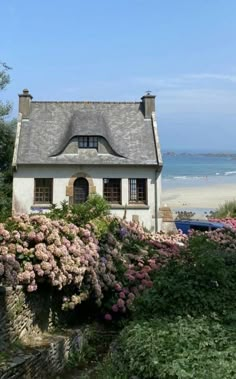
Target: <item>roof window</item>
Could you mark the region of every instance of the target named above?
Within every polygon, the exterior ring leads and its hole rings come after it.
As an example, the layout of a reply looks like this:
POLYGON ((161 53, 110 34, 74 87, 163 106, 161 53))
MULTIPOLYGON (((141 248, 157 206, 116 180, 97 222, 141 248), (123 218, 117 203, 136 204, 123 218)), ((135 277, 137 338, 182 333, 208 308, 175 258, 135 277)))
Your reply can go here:
POLYGON ((79 136, 79 148, 93 148, 97 149, 98 147, 98 137, 94 136, 79 136))

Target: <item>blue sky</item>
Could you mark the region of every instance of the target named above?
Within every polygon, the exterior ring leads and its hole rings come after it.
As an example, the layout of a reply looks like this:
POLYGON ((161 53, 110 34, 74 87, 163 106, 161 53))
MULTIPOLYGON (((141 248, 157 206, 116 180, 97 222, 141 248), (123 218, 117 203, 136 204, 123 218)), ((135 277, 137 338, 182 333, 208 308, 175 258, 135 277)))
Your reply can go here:
POLYGON ((3 0, 1 4, 1 35, 0 60, 11 66, 11 83, 3 94, 3 98, 12 101, 14 105, 13 116, 17 113, 18 95, 24 87, 29 88, 35 100, 59 100, 138 101, 147 89, 157 95, 157 108, 160 139, 163 149, 184 149, 236 151, 236 21, 236 0, 155 0, 35 0, 3 0))

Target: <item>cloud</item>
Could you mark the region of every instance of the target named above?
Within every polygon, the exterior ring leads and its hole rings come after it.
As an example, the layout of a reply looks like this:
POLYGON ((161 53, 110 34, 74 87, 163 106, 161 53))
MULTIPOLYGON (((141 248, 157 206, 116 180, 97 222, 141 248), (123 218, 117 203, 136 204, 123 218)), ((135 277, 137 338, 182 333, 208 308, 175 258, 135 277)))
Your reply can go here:
POLYGON ((162 89, 177 88, 192 87, 192 88, 209 85, 211 88, 212 84, 217 85, 217 82, 236 83, 236 75, 208 73, 194 73, 192 74, 183 74, 176 77, 142 77, 136 78, 137 83, 148 86, 154 88, 162 89))
POLYGON ((183 75, 183 78, 191 80, 196 80, 207 79, 219 81, 228 81, 234 83, 236 83, 236 75, 220 74, 202 73, 198 73, 200 74, 195 74, 183 75))
POLYGON ((236 75, 208 73, 195 73, 193 74, 184 74, 174 77, 145 77, 137 78, 137 86, 141 85, 152 89, 153 93, 157 95, 157 103, 161 112, 172 114, 176 113, 181 114, 192 113, 190 112, 201 114, 235 115, 236 93, 235 89, 236 75))
POLYGON ((207 117, 207 114, 212 115, 235 115, 236 93, 235 89, 236 75, 203 73, 195 73, 191 74, 184 74, 174 77, 126 77, 122 80, 115 78, 107 80, 105 78, 88 83, 81 79, 64 87, 60 91, 62 99, 66 93, 67 100, 84 99, 105 101, 109 100, 122 101, 129 100, 134 101, 138 101, 144 92, 149 89, 157 96, 157 106, 159 111, 165 114, 176 114, 180 115, 194 113, 201 114, 207 117))

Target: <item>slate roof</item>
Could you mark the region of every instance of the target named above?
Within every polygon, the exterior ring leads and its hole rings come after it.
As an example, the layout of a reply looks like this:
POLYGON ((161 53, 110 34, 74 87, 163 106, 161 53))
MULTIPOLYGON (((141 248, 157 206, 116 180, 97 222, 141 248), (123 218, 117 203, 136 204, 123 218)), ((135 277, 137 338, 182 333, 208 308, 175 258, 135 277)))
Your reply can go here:
POLYGON ((17 164, 64 164, 127 165, 158 165, 155 142, 151 119, 145 119, 142 110, 142 103, 136 102, 132 103, 108 102, 31 102, 31 112, 28 120, 23 119, 20 132, 19 143, 17 155, 17 164), (112 148, 116 155, 108 154, 98 154, 95 149, 87 149, 79 150, 79 154, 64 154, 63 152, 66 146, 71 139, 80 135, 101 136, 105 138, 112 148))

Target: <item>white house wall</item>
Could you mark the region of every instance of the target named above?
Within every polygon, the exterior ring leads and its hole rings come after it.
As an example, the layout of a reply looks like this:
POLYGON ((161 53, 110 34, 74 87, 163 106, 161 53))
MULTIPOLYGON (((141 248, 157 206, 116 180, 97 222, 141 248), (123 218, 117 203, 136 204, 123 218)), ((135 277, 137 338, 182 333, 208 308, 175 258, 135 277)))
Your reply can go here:
MULTIPOLYGON (((155 169, 138 167, 137 168, 125 167, 118 167, 74 166, 30 166, 18 166, 17 170, 14 174, 13 185, 13 212, 18 213, 30 213, 37 211, 37 207, 34 203, 34 178, 53 178, 53 203, 58 205, 64 200, 70 200, 66 194, 66 190, 70 177, 81 172, 89 176, 93 179, 93 183, 96 188, 96 193, 103 195, 103 178, 122 178, 122 205, 111 209, 111 213, 120 217, 123 217, 126 208, 126 219, 131 220, 137 216, 142 224, 150 230, 155 230, 155 201, 158 210, 160 205, 161 179, 156 173, 155 169), (148 185, 148 189, 147 193, 148 197, 148 207, 137 206, 133 205, 132 208, 128 203, 128 195, 129 191, 128 182, 128 178, 147 178, 148 185), (157 184, 155 189, 155 179, 157 184)), ((157 218, 156 225, 159 231, 160 226, 157 218)))

